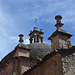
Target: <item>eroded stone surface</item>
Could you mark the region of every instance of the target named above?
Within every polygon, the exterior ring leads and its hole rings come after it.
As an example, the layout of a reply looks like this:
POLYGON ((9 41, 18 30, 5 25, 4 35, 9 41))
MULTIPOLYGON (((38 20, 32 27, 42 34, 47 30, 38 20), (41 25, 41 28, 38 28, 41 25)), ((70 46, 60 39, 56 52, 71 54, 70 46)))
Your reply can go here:
POLYGON ((73 54, 66 56, 62 58, 63 71, 63 73, 65 75, 75 75, 75 53, 71 53, 73 54))

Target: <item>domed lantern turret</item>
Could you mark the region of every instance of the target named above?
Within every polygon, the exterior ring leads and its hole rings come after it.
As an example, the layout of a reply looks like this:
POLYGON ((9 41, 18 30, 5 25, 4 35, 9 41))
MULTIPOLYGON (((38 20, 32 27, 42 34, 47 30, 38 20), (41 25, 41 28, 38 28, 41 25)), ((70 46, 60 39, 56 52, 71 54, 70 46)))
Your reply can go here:
POLYGON ((34 43, 38 43, 39 43, 41 39, 41 44, 43 41, 43 37, 44 31, 43 33, 41 28, 40 32, 37 27, 34 27, 34 29, 31 33, 31 30, 29 35, 30 37, 29 41, 30 39, 30 43, 33 43, 32 41, 34 40, 34 43))

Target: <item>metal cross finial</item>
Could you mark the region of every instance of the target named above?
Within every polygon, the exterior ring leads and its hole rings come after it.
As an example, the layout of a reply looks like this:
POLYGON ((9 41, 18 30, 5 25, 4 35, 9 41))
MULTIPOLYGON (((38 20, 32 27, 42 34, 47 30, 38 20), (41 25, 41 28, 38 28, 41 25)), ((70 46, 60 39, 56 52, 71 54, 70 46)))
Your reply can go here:
POLYGON ((34 22, 35 24, 36 26, 37 21, 36 17, 34 22))

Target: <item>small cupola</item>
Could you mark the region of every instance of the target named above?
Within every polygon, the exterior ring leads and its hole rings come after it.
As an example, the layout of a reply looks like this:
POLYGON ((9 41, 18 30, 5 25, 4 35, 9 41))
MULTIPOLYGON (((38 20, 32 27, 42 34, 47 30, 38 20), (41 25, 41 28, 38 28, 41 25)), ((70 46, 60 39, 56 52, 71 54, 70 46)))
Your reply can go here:
POLYGON ((34 27, 34 28, 33 32, 31 29, 30 31, 30 35, 29 33, 30 39, 29 39, 31 44, 32 43, 33 43, 34 40, 34 43, 39 43, 39 42, 43 43, 43 36, 44 32, 43 32, 41 28, 40 31, 39 31, 37 27, 34 27))

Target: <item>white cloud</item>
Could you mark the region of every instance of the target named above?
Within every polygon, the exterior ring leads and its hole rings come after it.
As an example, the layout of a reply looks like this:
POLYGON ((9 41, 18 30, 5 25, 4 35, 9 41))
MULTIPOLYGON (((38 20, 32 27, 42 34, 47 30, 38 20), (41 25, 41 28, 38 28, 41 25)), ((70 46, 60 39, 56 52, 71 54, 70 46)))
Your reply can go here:
MULTIPOLYGON (((16 44, 19 40, 19 37, 16 36, 13 36, 9 37, 10 40, 16 42, 16 44)), ((30 42, 29 43, 29 38, 25 38, 27 37, 23 38, 25 44, 29 44, 30 42)))
POLYGON ((11 36, 8 38, 12 41, 17 42, 19 41, 19 37, 15 36, 11 36))
POLYGON ((24 42, 25 44, 29 44, 30 42, 29 43, 29 39, 30 38, 24 40, 24 42))

